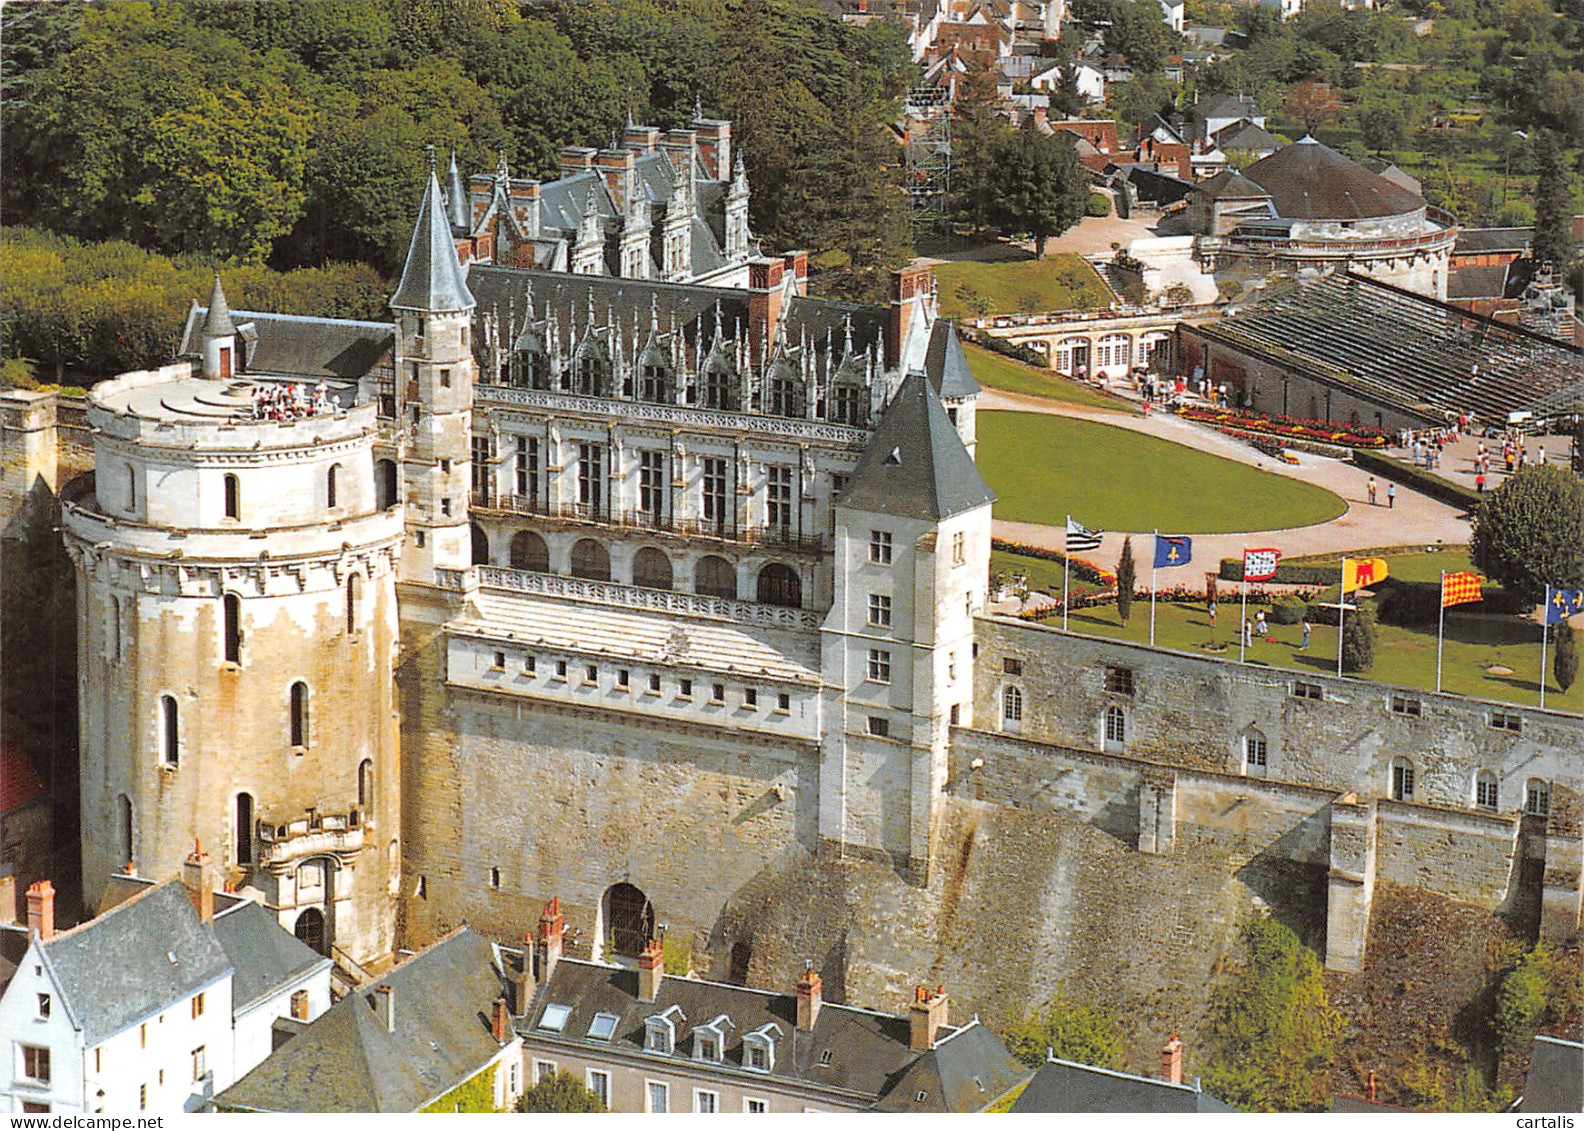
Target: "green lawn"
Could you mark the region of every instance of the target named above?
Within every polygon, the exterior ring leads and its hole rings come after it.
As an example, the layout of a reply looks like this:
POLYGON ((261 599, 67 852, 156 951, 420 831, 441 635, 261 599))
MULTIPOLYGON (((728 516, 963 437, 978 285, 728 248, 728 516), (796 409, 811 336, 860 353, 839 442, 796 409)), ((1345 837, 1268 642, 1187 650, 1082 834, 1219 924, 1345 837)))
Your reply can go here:
POLYGON ((1113 301, 1113 295, 1091 265, 1078 255, 1060 255, 1041 260, 984 263, 967 261, 941 263, 935 266, 941 314, 951 318, 969 318, 995 314, 1030 313, 1105 308, 1113 301))
MULTIPOLYGON (((1060 562, 999 550, 992 550, 990 569, 992 574, 1022 574, 1026 576, 1029 590, 1045 592, 1060 596, 1063 586, 1063 566, 1060 562)), ((1098 591, 1099 586, 1072 575, 1069 580, 1069 592, 1076 594, 1098 591)))
MULTIPOLYGON (((1511 617, 1448 611, 1443 664, 1443 690, 1528 706, 1537 705, 1540 658, 1540 626, 1511 617), (1514 670, 1510 675, 1486 674, 1485 668, 1498 664, 1514 670)), ((1216 627, 1212 629, 1204 606, 1157 603, 1156 644, 1193 653, 1212 640, 1231 643, 1223 656, 1236 659, 1239 607, 1234 586, 1222 591, 1216 627)), ((1375 663, 1364 678, 1429 690, 1435 687, 1436 633, 1381 624, 1378 629, 1375 663)), ((1270 625, 1275 644, 1259 638, 1246 653, 1249 661, 1281 668, 1336 674, 1336 628, 1316 625, 1308 652, 1299 651, 1300 627, 1270 625)), ((1075 610, 1068 616, 1071 631, 1147 642, 1149 638, 1149 602, 1136 600, 1128 625, 1120 626, 1115 605, 1075 610)), ((1562 695, 1551 675, 1549 653, 1547 707, 1584 713, 1584 679, 1562 695)), ((1060 626, 1059 615, 1042 623, 1060 626)), ((1249 606, 1250 620, 1260 606, 1249 606)))
MULTIPOLYGON (((991 412, 978 414, 978 467, 999 498, 994 509, 996 518, 1060 526, 1068 513, 1087 525, 1111 530, 1183 533, 1224 533, 1280 529, 1328 521, 1345 512, 1346 505, 1337 495, 1318 487, 1123 428, 1065 417, 1025 413, 991 412)), ((1149 547, 1135 547, 1135 555, 1143 562, 1149 547)))
POLYGON ((963 348, 975 377, 981 385, 1013 393, 1057 401, 1108 409, 1137 415, 1138 411, 1129 401, 1105 394, 1070 379, 1058 376, 975 345, 965 342, 963 348))
MULTIPOLYGON (((1443 571, 1449 573, 1474 571, 1467 549, 1462 547, 1442 551, 1392 555, 1386 555, 1389 576, 1402 581, 1439 583, 1443 571)), ((1303 565, 1336 565, 1339 569, 1341 555, 1326 558, 1304 558, 1303 565)), ((1487 582, 1487 588, 1496 588, 1496 582, 1487 582)))

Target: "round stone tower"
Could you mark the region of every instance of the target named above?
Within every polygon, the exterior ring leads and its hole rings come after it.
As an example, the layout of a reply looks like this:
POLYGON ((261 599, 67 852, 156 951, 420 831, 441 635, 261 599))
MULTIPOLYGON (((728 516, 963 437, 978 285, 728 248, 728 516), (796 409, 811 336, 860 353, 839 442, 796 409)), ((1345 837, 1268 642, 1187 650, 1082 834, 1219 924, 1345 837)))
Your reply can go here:
POLYGON ((402 536, 401 507, 377 510, 374 459, 377 405, 344 403, 315 389, 231 376, 229 315, 220 296, 205 327, 204 365, 181 364, 123 376, 94 387, 87 416, 95 435, 95 470, 63 493, 63 531, 78 571, 83 879, 89 907, 110 875, 131 863, 142 876, 177 876, 197 839, 226 864, 235 886, 256 888, 296 934, 327 955, 333 946, 361 961, 393 948, 393 900, 398 877, 399 763, 392 672, 398 637, 395 580, 402 536))

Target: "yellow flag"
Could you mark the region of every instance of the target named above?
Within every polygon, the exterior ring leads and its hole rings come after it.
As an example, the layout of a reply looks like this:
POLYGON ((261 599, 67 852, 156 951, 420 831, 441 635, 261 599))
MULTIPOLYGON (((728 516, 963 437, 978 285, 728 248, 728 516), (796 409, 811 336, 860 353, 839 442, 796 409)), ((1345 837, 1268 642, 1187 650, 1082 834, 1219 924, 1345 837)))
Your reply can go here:
POLYGON ((1378 583, 1388 577, 1388 563, 1383 558, 1355 559, 1345 559, 1342 584, 1342 591, 1345 593, 1378 583))

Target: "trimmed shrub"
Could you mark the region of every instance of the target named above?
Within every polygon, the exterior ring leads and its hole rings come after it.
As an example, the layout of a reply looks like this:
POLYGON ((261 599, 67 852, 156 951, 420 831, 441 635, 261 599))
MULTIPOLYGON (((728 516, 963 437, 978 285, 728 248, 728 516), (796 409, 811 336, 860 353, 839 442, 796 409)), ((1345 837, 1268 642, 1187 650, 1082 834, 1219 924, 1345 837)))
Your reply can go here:
MULTIPOLYGON (((1337 584, 1340 574, 1340 563, 1320 565, 1280 563, 1273 581, 1280 584, 1324 586, 1337 584)), ((1243 571, 1242 558, 1221 559, 1219 576, 1221 580, 1241 582, 1243 571)))
POLYGON ((1349 613, 1343 623, 1342 656, 1342 667, 1344 672, 1365 672, 1372 666, 1377 633, 1375 611, 1372 603, 1363 603, 1357 610, 1349 613))
POLYGON ((1112 207, 1110 198, 1103 193, 1097 192, 1091 192, 1086 207, 1086 214, 1091 217, 1105 217, 1111 215, 1112 207))
POLYGON ((1270 620, 1279 625, 1296 625, 1303 621, 1307 612, 1307 603, 1295 595, 1288 594, 1276 598, 1272 603, 1270 609, 1270 620))
POLYGON ((1576 680, 1579 668, 1579 657, 1575 632, 1570 625, 1563 623, 1557 626, 1553 668, 1553 673, 1562 692, 1567 692, 1576 680))

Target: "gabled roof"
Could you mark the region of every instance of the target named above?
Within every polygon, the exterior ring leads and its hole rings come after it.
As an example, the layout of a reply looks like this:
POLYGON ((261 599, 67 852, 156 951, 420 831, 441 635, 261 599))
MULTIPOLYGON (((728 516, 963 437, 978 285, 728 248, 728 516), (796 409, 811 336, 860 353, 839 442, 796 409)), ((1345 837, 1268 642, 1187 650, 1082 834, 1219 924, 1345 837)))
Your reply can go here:
MULTIPOLYGON (((394 349, 394 328, 392 324, 252 311, 237 311, 235 317, 242 321, 245 349, 238 372, 274 376, 292 376, 310 379, 358 379, 378 367, 394 349)), ((193 307, 177 355, 196 355, 202 348, 200 325, 205 308, 193 307)))
POLYGON ((1216 134, 1216 145, 1224 151, 1238 151, 1271 152, 1280 148, 1283 143, 1267 130, 1248 119, 1243 120, 1225 127, 1216 134))
POLYGON ((303 978, 317 967, 329 967, 330 959, 320 955, 283 928, 265 907, 251 901, 241 901, 225 911, 217 912, 213 927, 215 936, 228 957, 234 970, 232 993, 232 1014, 238 1014, 303 978))
POLYGON ((1243 199, 1270 199, 1270 193, 1235 170, 1225 170, 1197 186, 1197 191, 1204 193, 1209 199, 1216 200, 1243 199))
POLYGON ((390 302, 391 309, 402 310, 452 312, 471 310, 475 304, 465 281, 447 219, 443 212, 440 189, 435 172, 431 169, 399 285, 390 302))
POLYGON ((973 1112, 984 1110, 1030 1076, 1029 1070, 1014 1059, 997 1037, 976 1020, 937 1041, 935 1047, 920 1056, 892 1087, 877 1107, 883 1111, 914 1112, 942 1111, 973 1112))
POLYGON ((182 881, 172 880, 149 889, 85 924, 56 935, 41 946, 69 1013, 82 1028, 86 1047, 92 1047, 132 1025, 186 999, 232 973, 232 964, 212 931, 203 928, 182 881))
POLYGON ((0 815, 9 812, 44 796, 46 790, 35 769, 20 744, 12 741, 0 742, 0 815))
POLYGON ((1256 113, 1256 103, 1252 96, 1225 93, 1210 96, 1190 107, 1188 112, 1198 120, 1203 122, 1215 118, 1233 118, 1254 117, 1256 113))
POLYGON ((1584 1043, 1539 1035, 1533 1041, 1530 1064, 1518 1108, 1525 1113, 1576 1113, 1584 1109, 1584 1043))
POLYGON ((936 394, 944 400, 950 400, 976 396, 982 389, 973 375, 952 321, 938 318, 932 329, 925 361, 926 373, 936 394))
POLYGON ((1534 227, 1508 227, 1504 228, 1460 228, 1454 248, 1454 255, 1501 252, 1526 253, 1533 242, 1534 227))
POLYGON ((1426 208, 1425 200, 1368 170, 1324 144, 1307 137, 1264 158, 1244 170, 1245 177, 1269 191, 1279 215, 1287 219, 1344 220, 1404 215, 1426 208))
POLYGON ((1051 1058, 1042 1066, 1011 1108, 1011 1113, 1093 1113, 1108 1114, 1131 1113, 1167 1114, 1184 1113, 1230 1113, 1234 1109, 1195 1087, 1051 1058))
POLYGON ((984 481, 945 410, 922 374, 909 374, 891 400, 854 471, 849 487, 837 504, 847 509, 936 522, 994 502, 995 496, 984 481))
POLYGON ((490 941, 464 927, 397 967, 375 984, 393 987, 395 1032, 388 1031, 376 1012, 374 985, 366 986, 337 1003, 215 1100, 221 1110, 341 1112, 414 1112, 484 1069, 502 1049, 489 1030, 493 1004, 505 989, 490 941))
POLYGON ((220 276, 216 274, 208 307, 202 329, 205 337, 221 337, 234 335, 236 331, 221 284, 220 276))

